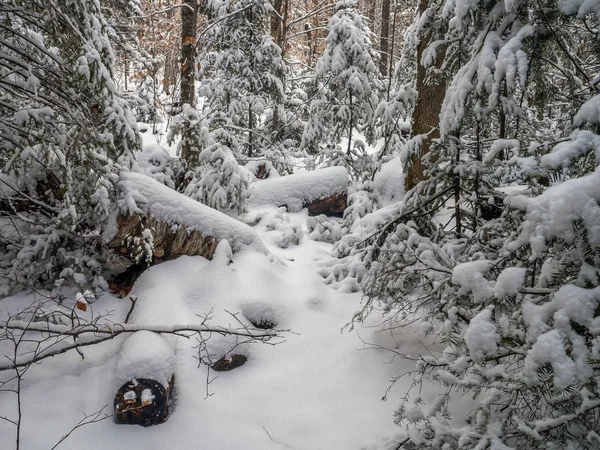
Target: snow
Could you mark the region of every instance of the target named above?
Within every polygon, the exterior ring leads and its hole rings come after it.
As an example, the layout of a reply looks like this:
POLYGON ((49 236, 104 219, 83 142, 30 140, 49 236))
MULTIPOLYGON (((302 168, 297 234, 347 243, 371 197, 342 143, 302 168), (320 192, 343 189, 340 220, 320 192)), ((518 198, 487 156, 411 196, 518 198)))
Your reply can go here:
MULTIPOLYGON (((218 375, 207 388, 207 366, 198 363, 198 340, 179 337, 171 339, 144 331, 84 349, 85 359, 74 353, 60 355, 28 369, 22 400, 24 415, 21 443, 23 449, 50 448, 84 416, 112 403, 117 384, 131 376, 159 378, 163 384, 174 366, 176 375, 173 410, 167 422, 151 428, 117 425, 110 419, 76 430, 59 448, 99 450, 108 447, 197 449, 242 450, 291 448, 300 449, 374 449, 397 438, 399 430, 392 420, 397 401, 414 381, 409 378, 399 380, 388 394, 390 401, 381 402, 392 376, 415 368, 413 362, 397 359, 390 361, 390 353, 381 350, 359 351, 367 341, 406 354, 420 354, 424 337, 417 325, 380 334, 376 317, 351 332, 339 332, 360 305, 361 293, 343 293, 326 286, 315 270, 315 261, 331 253, 331 244, 303 239, 300 244, 283 249, 271 242, 263 220, 254 228, 276 260, 252 248, 232 255, 222 240, 212 261, 186 256, 151 267, 141 275, 130 295, 137 299, 130 326, 160 324, 164 327, 184 323, 200 325, 206 315, 213 317, 208 323, 215 326, 249 326, 264 319, 276 323, 276 328, 290 330, 277 345, 249 344, 236 338, 202 333, 213 361, 227 354, 242 354, 248 357, 246 364, 230 372, 209 372, 209 380, 218 375)), ((122 323, 132 303, 106 294, 94 301, 94 314, 112 313, 107 319, 122 323)), ((139 181, 138 194, 150 197, 151 188, 159 199, 165 186, 141 174, 128 174, 121 181, 139 181)), ((0 308, 16 308, 34 299, 21 295, 2 300, 0 308)), ((287 215, 290 223, 306 231, 307 211, 287 215)), ((15 413, 12 402, 0 402, 0 415, 15 413)), ((1 421, 0 435, 10 437, 15 432, 9 423, 1 421)), ((422 396, 425 403, 433 401, 440 390, 430 388, 422 396)), ((84 315, 92 318, 90 308, 84 315)))
POLYGON ((561 390, 576 382, 577 376, 577 367, 574 361, 566 355, 562 336, 558 330, 552 330, 539 337, 525 358, 525 363, 523 372, 523 376, 526 382, 535 383, 538 379, 538 369, 547 363, 551 364, 554 374, 554 385, 556 389, 561 390))
POLYGON ((141 214, 148 213, 158 220, 186 227, 188 232, 197 231, 204 236, 210 236, 220 240, 226 239, 235 253, 243 248, 248 247, 267 254, 267 250, 261 240, 253 229, 247 225, 179 193, 145 175, 131 172, 121 172, 119 186, 122 193, 121 208, 129 214, 141 214))
POLYGON ((173 160, 167 149, 157 144, 151 144, 147 145, 144 145, 143 149, 134 156, 138 164, 141 173, 143 173, 153 178, 157 181, 174 189, 174 173, 171 167, 173 160))
POLYGON ((306 203, 333 195, 345 193, 348 187, 349 179, 347 170, 342 167, 331 167, 307 172, 299 173, 282 177, 257 181, 251 186, 249 202, 251 206, 269 205, 286 206, 289 212, 299 212, 306 203))
POLYGON ((375 173, 374 183, 381 200, 383 206, 391 205, 401 199, 405 193, 404 184, 403 164, 400 157, 395 157, 384 163, 379 171, 375 173))
POLYGON ((517 295, 522 287, 525 279, 526 269, 510 267, 503 270, 498 277, 494 289, 494 294, 496 298, 501 298, 510 295, 517 295))
POLYGON ((496 326, 491 320, 492 310, 486 309, 477 314, 470 322, 465 335, 465 342, 472 358, 477 361, 482 359, 487 356, 492 356, 496 354, 499 337, 496 332, 496 326))
POLYGON ((571 162, 593 150, 595 153, 596 160, 600 160, 600 137, 588 130, 578 130, 573 133, 568 141, 557 144, 550 153, 541 157, 541 166, 553 169, 566 168, 570 166, 571 162))
POLYGON ((547 242, 554 238, 560 238, 567 242, 573 242, 575 235, 573 224, 576 219, 581 219, 587 229, 589 242, 596 247, 600 244, 600 176, 600 167, 593 172, 580 178, 567 180, 558 185, 551 186, 538 197, 530 198, 520 195, 510 197, 507 201, 513 207, 528 211, 523 228, 522 240, 531 243, 534 258, 546 250, 547 242))
POLYGON ((453 271, 452 282, 460 286, 459 294, 464 295, 472 292, 475 302, 483 302, 494 294, 494 290, 489 281, 482 275, 487 272, 491 266, 491 262, 484 260, 463 263, 456 266, 453 271))
POLYGON ((138 331, 130 336, 125 342, 120 350, 120 356, 115 369, 115 390, 124 384, 129 381, 136 378, 145 378, 152 379, 162 384, 167 388, 175 366, 175 358, 173 345, 167 342, 165 338, 158 334, 147 331, 138 331))
POLYGON ((144 404, 147 402, 151 402, 155 397, 150 389, 144 389, 142 392, 141 402, 144 404))

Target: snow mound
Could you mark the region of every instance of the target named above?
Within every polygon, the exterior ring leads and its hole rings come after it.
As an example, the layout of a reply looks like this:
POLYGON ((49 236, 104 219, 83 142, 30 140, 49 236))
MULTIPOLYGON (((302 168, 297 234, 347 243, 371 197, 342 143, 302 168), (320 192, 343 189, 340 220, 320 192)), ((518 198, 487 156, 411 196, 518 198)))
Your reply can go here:
POLYGON ((280 323, 284 316, 282 309, 265 302, 254 302, 252 303, 244 304, 240 306, 243 316, 255 327, 261 329, 269 329, 277 327, 280 323))
POLYGON ((126 340, 121 350, 121 354, 115 370, 115 383, 120 386, 133 379, 140 378, 152 379, 160 383, 167 389, 175 366, 175 351, 173 345, 160 335, 149 331, 138 331, 126 340))
POLYGON ((121 210, 130 214, 150 214, 156 219, 170 223, 174 226, 184 226, 188 232, 197 231, 204 237, 213 237, 219 241, 224 239, 228 241, 233 251, 237 252, 246 247, 253 249, 267 255, 269 254, 261 239, 251 227, 239 221, 179 193, 143 174, 128 172, 121 172, 119 186, 122 193, 121 210))
POLYGON ((342 167, 331 167, 282 177, 255 182, 251 187, 250 192, 249 204, 255 206, 265 205, 284 206, 291 212, 299 212, 306 203, 325 198, 335 194, 341 194, 347 192, 349 177, 347 170, 342 167))

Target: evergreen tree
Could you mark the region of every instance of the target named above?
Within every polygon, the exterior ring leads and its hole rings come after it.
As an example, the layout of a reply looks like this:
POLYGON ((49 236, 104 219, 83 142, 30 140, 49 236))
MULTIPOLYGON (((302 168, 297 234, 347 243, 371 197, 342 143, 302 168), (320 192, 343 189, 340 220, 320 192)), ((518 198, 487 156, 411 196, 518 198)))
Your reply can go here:
MULTIPOLYGON (((598 191, 597 172, 598 89, 593 82, 598 65, 597 30, 581 17, 594 11, 591 5, 522 2, 482 4, 430 3, 417 25, 445 31, 443 37, 422 50, 423 65, 452 75, 436 124, 440 131, 422 162, 424 178, 398 203, 393 219, 378 223, 378 229, 351 251, 355 236, 344 237, 337 247, 344 255, 359 254, 368 270, 361 282, 368 297, 363 310, 354 319, 359 321, 379 307, 395 325, 420 319, 424 330, 436 334, 442 353, 417 361, 418 387, 422 379, 438 380, 446 391, 427 406, 415 390, 405 394, 395 420, 409 429, 408 435, 417 448, 597 448, 600 444, 596 430, 600 409, 598 325, 600 318, 600 265, 597 232, 598 191), (455 425, 450 399, 467 391, 476 401, 466 423, 455 425), (497 187, 513 183, 528 184, 522 194, 506 196, 497 187), (570 101, 555 102, 561 91, 570 101), (437 58, 443 49, 443 61, 437 58)), ((423 138, 418 135, 407 144, 406 155, 417 154, 423 138)))
MULTIPOLYGON (((118 92, 114 79, 115 56, 113 44, 118 37, 104 16, 99 1, 49 2, 34 0, 8 0, 0 3, 0 97, 1 147, 0 204, 3 218, 10 220, 15 230, 0 241, 0 257, 3 269, 3 281, 8 280, 10 286, 55 283, 56 288, 68 281, 100 288, 107 287, 101 275, 104 253, 100 238, 114 209, 115 185, 119 170, 128 166, 131 153, 140 145, 136 125, 127 103, 118 92)), ((139 11, 139 6, 129 12, 139 11)))
POLYGON ((207 25, 200 60, 200 70, 201 80, 200 95, 206 97, 207 120, 211 123, 214 119, 219 125, 227 128, 229 132, 236 135, 240 147, 233 150, 251 157, 260 155, 269 142, 268 135, 270 130, 265 125, 265 115, 280 103, 284 96, 283 87, 280 75, 284 70, 281 51, 267 30, 267 23, 272 7, 267 0, 231 0, 225 2, 217 1, 207 2, 206 11, 209 18, 214 20, 207 25), (229 122, 222 124, 220 112, 225 112, 229 122))
MULTIPOLYGON (((370 143, 374 138, 374 113, 377 106, 380 74, 375 63, 375 57, 371 46, 368 27, 365 18, 357 8, 354 0, 339 0, 336 5, 336 11, 330 22, 330 29, 324 54, 318 61, 315 76, 320 95, 311 102, 310 117, 303 134, 303 146, 310 153, 315 154, 326 148, 333 158, 349 159, 351 165, 353 144, 353 130, 357 129, 364 134, 370 143), (343 136, 347 136, 348 143, 345 157, 335 148, 343 136)), ((360 146, 357 150, 361 155, 360 146)))

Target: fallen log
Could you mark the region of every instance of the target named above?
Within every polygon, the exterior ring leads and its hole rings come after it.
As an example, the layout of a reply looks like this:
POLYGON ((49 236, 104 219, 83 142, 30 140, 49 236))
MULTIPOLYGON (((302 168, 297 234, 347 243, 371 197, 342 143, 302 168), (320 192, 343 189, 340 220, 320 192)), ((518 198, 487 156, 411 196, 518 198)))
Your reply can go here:
MULTIPOLYGON (((212 258, 220 240, 227 240, 234 253, 246 248, 251 248, 265 254, 269 253, 260 238, 250 226, 196 201, 143 174, 123 171, 120 176, 119 187, 121 191, 120 207, 121 213, 117 216, 111 233, 107 233, 108 247, 138 265, 145 266, 153 265, 183 256, 202 256, 208 259, 212 258)), ((113 292, 126 295, 141 272, 137 269, 124 274, 120 279, 116 278, 109 283, 113 292)))
POLYGON ((174 259, 182 255, 195 256, 202 256, 210 260, 213 256, 218 243, 217 239, 211 236, 203 236, 201 232, 196 230, 189 231, 183 226, 176 226, 148 215, 133 214, 127 216, 121 215, 117 216, 118 231, 114 238, 109 242, 109 247, 135 260, 139 244, 131 237, 141 237, 145 230, 151 230, 153 248, 151 265, 174 259))
POLYGON ((342 194, 337 194, 321 199, 315 200, 304 205, 303 206, 307 208, 310 216, 326 215, 327 216, 342 216, 347 206, 347 193, 342 194))
POLYGON ((330 216, 337 216, 342 215, 347 205, 347 193, 349 178, 347 170, 342 167, 332 167, 275 178, 255 182, 251 187, 249 203, 255 206, 270 205, 278 207, 284 207, 291 212, 298 212, 304 208, 308 209, 309 215, 317 215, 324 214, 330 216))

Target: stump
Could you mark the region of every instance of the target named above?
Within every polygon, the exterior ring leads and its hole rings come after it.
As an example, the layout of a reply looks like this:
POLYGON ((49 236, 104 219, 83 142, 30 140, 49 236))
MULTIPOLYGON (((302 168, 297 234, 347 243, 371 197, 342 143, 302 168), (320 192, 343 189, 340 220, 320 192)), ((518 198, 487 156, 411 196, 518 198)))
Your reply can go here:
POLYGON ((119 359, 114 370, 115 378, 115 387, 120 386, 116 392, 114 399, 114 410, 117 423, 150 426, 165 422, 169 414, 169 402, 173 389, 175 377, 175 341, 173 336, 164 336, 148 331, 136 331, 124 343, 121 349, 119 359))
POLYGON ((247 360, 247 356, 236 354, 229 356, 225 356, 221 358, 212 365, 211 368, 216 371, 229 371, 241 366, 245 364, 247 360))
POLYGON ((169 415, 169 400, 171 399, 174 382, 174 375, 166 389, 161 383, 154 380, 145 378, 133 379, 122 385, 115 395, 114 404, 115 416, 117 423, 147 426, 157 425, 166 421, 169 415))
POLYGON ((265 179, 269 177, 269 171, 267 171, 266 163, 263 163, 258 165, 254 174, 257 179, 265 179))

